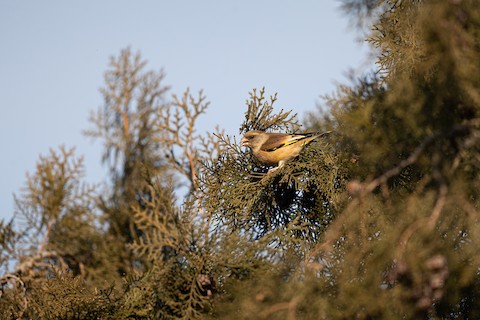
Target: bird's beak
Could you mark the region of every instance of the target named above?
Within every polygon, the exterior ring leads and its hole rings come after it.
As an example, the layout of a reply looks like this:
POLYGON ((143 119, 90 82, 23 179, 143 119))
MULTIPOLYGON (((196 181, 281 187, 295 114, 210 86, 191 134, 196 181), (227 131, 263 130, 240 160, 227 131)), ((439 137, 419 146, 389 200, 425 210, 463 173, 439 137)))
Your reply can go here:
POLYGON ((241 146, 243 147, 248 146, 248 139, 244 138, 242 138, 241 141, 241 146))

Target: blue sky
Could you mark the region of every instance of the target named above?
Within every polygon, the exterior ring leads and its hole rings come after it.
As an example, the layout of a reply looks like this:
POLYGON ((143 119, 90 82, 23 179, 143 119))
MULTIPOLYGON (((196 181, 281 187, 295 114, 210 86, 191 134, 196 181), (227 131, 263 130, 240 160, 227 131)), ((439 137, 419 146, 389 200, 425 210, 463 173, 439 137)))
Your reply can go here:
POLYGON ((129 46, 135 51, 139 51, 148 62, 147 69, 163 69, 166 74, 165 84, 172 85, 171 93, 181 94, 189 86, 194 93, 202 88, 211 104, 206 116, 199 119, 200 130, 212 130, 217 124, 231 134, 237 134, 245 111, 245 102, 251 89, 265 87, 268 94, 278 93, 277 108, 292 109, 303 119, 307 111, 315 111, 321 95, 333 92, 336 82, 347 82, 346 73, 351 69, 360 70, 368 68, 367 47, 358 41, 359 33, 350 28, 348 18, 339 10, 340 2, 332 0, 280 0, 214 1, 210 0, 148 1, 105 0, 101 1, 52 1, 2 0, 0 4, 0 109, 1 113, 0 136, 0 218, 10 218, 14 211, 13 193, 20 194, 28 172, 34 173, 38 156, 48 154, 50 148, 57 150, 60 145, 76 148, 76 155, 84 157, 87 181, 96 183, 104 180, 106 168, 101 165, 101 143, 81 135, 83 130, 89 128, 88 114, 102 105, 102 98, 99 92, 110 56, 119 54, 121 49, 129 46))

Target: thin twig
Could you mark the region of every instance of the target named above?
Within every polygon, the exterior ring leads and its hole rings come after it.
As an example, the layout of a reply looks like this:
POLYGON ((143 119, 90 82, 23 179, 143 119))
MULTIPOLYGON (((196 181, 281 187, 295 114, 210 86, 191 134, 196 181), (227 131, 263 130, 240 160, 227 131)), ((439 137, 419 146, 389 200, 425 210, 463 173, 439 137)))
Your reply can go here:
POLYGON ((415 231, 425 226, 430 232, 434 228, 444 206, 446 201, 446 197, 448 192, 448 187, 443 180, 439 188, 439 192, 433 209, 431 213, 428 217, 423 217, 415 221, 406 228, 401 235, 399 242, 397 247, 395 256, 399 259, 403 254, 405 250, 409 240, 415 231))
POLYGON ((370 182, 364 187, 362 188, 363 193, 369 193, 376 189, 379 185, 384 184, 392 177, 398 175, 403 169, 412 164, 416 162, 418 158, 427 146, 435 140, 440 134, 435 134, 430 136, 423 140, 421 144, 413 151, 409 157, 401 161, 398 165, 387 171, 383 174, 370 182))
POLYGON ((480 118, 476 118, 466 122, 463 124, 453 126, 451 130, 447 133, 438 132, 431 135, 425 138, 410 155, 409 157, 403 160, 396 166, 392 168, 373 180, 367 183, 362 184, 360 194, 365 195, 371 192, 376 189, 380 185, 386 183, 390 178, 399 174, 406 167, 411 165, 417 161, 419 157, 426 148, 429 145, 439 138, 449 138, 460 132, 465 132, 469 130, 473 127, 480 125, 480 118))
POLYGON ((294 297, 291 301, 282 303, 279 303, 275 304, 264 310, 258 314, 259 318, 266 318, 270 315, 279 311, 286 310, 288 311, 287 318, 287 319, 292 320, 296 319, 295 318, 296 307, 297 307, 299 301, 299 297, 294 297))

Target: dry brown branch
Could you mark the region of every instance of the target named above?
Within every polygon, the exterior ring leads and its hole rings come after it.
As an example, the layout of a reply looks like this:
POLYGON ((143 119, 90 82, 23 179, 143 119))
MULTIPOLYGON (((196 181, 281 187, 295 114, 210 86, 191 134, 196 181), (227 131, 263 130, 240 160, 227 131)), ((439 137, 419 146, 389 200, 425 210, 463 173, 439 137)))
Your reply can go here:
POLYGON ((288 302, 280 303, 275 304, 264 310, 258 314, 259 318, 264 319, 268 318, 271 314, 284 310, 287 310, 287 320, 292 320, 296 319, 295 314, 298 303, 300 299, 301 298, 297 296, 292 299, 292 300, 288 302))
MULTIPOLYGON (((390 178, 399 174, 402 170, 416 162, 427 146, 428 146, 436 140, 440 138, 450 138, 460 133, 464 133, 476 126, 480 125, 480 118, 476 118, 468 121, 463 124, 454 126, 452 128, 449 132, 445 133, 440 132, 431 135, 425 138, 406 159, 402 160, 399 164, 383 173, 383 174, 369 182, 360 183, 357 187, 357 194, 361 196, 371 192, 381 185, 385 184, 390 178)), ((470 142, 467 146, 471 146, 470 142)))
MULTIPOLYGON (((353 196, 359 197, 352 200, 348 207, 353 207, 357 205, 362 197, 376 189, 377 187, 382 186, 382 193, 387 199, 388 204, 388 189, 385 189, 387 184, 388 179, 399 174, 403 169, 417 161, 420 155, 424 152, 425 148, 439 138, 450 138, 456 134, 466 132, 480 125, 480 118, 475 118, 464 123, 464 124, 454 126, 447 134, 439 133, 433 134, 425 138, 410 155, 396 166, 369 182, 350 181, 347 185, 347 191, 353 196)), ((403 251, 409 239, 413 233, 425 224, 430 230, 434 227, 445 204, 448 188, 445 181, 440 177, 436 177, 440 182, 439 193, 434 207, 430 216, 419 219, 410 225, 403 233, 400 238, 399 245, 399 254, 403 251)), ((324 242, 318 245, 308 256, 306 261, 315 261, 315 257, 322 252, 330 252, 336 237, 327 237, 324 242)), ((339 217, 330 225, 328 234, 333 235, 338 235, 344 223, 345 215, 339 217)), ((477 141, 475 129, 463 146, 464 149, 473 146, 473 141, 477 141)), ((307 265, 312 268, 321 270, 323 266, 315 262, 308 262, 307 265)), ((427 176, 421 182, 422 187, 431 180, 432 176, 427 176)), ((469 212, 475 212, 471 208, 467 208, 469 212)), ((451 169, 455 169, 455 162, 451 169)))
POLYGON ((434 134, 424 139, 420 145, 411 153, 409 157, 401 161, 398 165, 387 171, 380 176, 365 185, 362 189, 362 194, 369 193, 376 189, 379 185, 384 184, 392 177, 398 175, 403 169, 412 164, 416 162, 421 154, 427 146, 438 138, 439 134, 434 134))
POLYGON ((462 209, 466 212, 466 214, 472 217, 479 217, 479 215, 478 211, 470 202, 466 201, 463 197, 455 196, 454 195, 455 202, 459 204, 462 209))
POLYGON ((66 270, 68 267, 62 257, 55 251, 45 251, 29 257, 19 264, 11 274, 25 275, 36 267, 41 266, 46 266, 50 268, 51 264, 45 264, 43 261, 46 259, 53 260, 51 259, 56 259, 60 265, 63 270, 66 270))
POLYGON ((423 217, 415 221, 406 228, 401 235, 396 249, 395 256, 399 260, 403 254, 405 250, 409 240, 415 231, 416 231, 423 227, 430 231, 434 228, 444 206, 446 201, 446 197, 448 192, 448 188, 445 182, 443 180, 440 185, 438 195, 431 213, 428 217, 423 217))
POLYGON ((48 244, 52 227, 55 223, 55 219, 48 221, 45 233, 41 242, 38 250, 39 254, 43 253, 45 250, 48 244))

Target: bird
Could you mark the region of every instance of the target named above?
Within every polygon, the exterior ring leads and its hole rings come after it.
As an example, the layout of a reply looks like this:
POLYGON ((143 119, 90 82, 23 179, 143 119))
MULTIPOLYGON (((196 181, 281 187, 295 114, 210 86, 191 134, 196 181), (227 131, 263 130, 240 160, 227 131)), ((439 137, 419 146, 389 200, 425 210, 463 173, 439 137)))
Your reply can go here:
POLYGON ((268 174, 279 169, 288 161, 293 159, 298 156, 303 148, 311 142, 316 139, 332 132, 332 131, 299 134, 277 133, 269 133, 257 130, 253 130, 245 133, 245 134, 241 140, 241 146, 250 148, 255 158, 260 164, 268 166, 276 166, 268 171, 268 174))

